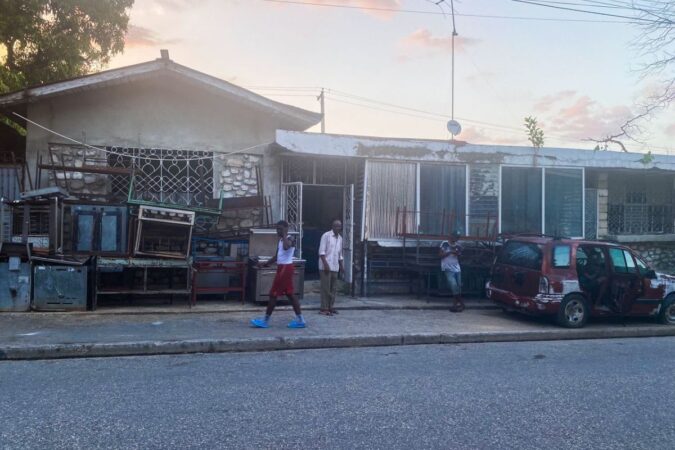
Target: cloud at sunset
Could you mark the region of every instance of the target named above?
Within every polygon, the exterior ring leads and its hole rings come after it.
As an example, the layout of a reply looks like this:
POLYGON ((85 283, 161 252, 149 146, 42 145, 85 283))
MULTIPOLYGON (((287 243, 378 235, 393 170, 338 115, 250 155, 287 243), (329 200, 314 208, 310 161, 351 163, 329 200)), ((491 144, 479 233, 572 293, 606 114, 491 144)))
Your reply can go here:
POLYGON ((162 15, 167 12, 179 12, 192 7, 200 6, 200 3, 204 3, 206 2, 203 0, 137 0, 136 1, 135 7, 147 8, 153 12, 153 13, 162 15))
POLYGON ((506 136, 498 131, 491 130, 481 127, 467 126, 462 129, 461 134, 457 136, 457 139, 463 141, 474 144, 490 144, 513 145, 521 145, 525 144, 526 140, 524 131, 522 139, 514 135, 506 136))
MULTIPOLYGON (((400 52, 399 59, 403 61, 411 59, 415 57, 425 57, 450 54, 452 47, 452 37, 448 35, 439 36, 435 35, 429 30, 425 28, 421 28, 406 36, 399 42, 400 52)), ((461 36, 455 36, 455 51, 459 53, 467 51, 468 48, 474 46, 481 41, 478 39, 461 36)))
POLYGON ((333 5, 338 4, 352 7, 363 8, 373 8, 371 9, 364 9, 362 12, 373 17, 384 20, 389 20, 396 14, 396 10, 400 9, 401 5, 401 0, 345 0, 341 1, 331 0, 301 0, 302 2, 307 4, 324 5, 328 4, 333 5))
POLYGON ((576 95, 576 91, 572 90, 565 90, 559 92, 541 97, 534 105, 534 110, 539 113, 545 112, 549 111, 551 107, 555 104, 559 102, 573 97, 576 95))
POLYGON ((572 139, 600 138, 618 131, 619 126, 632 116, 631 108, 625 105, 604 105, 588 96, 570 90, 566 90, 542 97, 535 102, 534 109, 537 113, 543 130, 547 133, 572 139))
POLYGON ((134 25, 130 25, 125 38, 125 45, 130 48, 135 47, 151 47, 161 45, 174 44, 181 41, 177 39, 164 39, 160 37, 153 31, 144 27, 134 25))

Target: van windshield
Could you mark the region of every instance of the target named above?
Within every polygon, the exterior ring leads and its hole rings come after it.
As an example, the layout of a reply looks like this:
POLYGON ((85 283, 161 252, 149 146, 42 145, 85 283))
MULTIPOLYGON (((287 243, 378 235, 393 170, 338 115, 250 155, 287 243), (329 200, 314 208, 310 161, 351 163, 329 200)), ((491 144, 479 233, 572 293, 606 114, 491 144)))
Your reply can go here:
POLYGON ((540 271, 542 262, 542 251, 541 246, 533 243, 514 241, 508 241, 500 252, 498 259, 498 263, 526 268, 540 271))

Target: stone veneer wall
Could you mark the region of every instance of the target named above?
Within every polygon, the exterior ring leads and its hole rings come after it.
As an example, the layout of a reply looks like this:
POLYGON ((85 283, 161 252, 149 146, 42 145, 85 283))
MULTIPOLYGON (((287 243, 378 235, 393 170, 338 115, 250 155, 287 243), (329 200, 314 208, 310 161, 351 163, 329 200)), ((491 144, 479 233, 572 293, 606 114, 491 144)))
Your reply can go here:
MULTIPOLYGON (((242 154, 243 155, 229 155, 223 163, 220 174, 220 185, 223 191, 224 198, 245 197, 259 195, 257 175, 256 167, 260 166, 262 161, 262 157, 258 155, 242 154)), ((263 211, 260 209, 247 209, 238 211, 224 210, 218 225, 219 230, 248 228, 263 225, 263 211)))
MULTIPOLYGON (((100 174, 93 174, 74 172, 48 171, 49 185, 56 185, 68 190, 68 192, 74 195, 82 194, 95 195, 105 195, 110 192, 110 184, 108 175, 100 174)), ((98 165, 105 167, 107 166, 107 161, 105 152, 92 149, 64 144, 50 144, 50 148, 52 152, 52 163, 55 165, 63 165, 69 167, 82 167, 85 163, 89 166, 98 165)))
POLYGON ((657 271, 671 274, 675 274, 675 242, 647 242, 643 243, 633 243, 625 244, 639 253, 647 262, 651 267, 657 271))
POLYGON ((254 196, 258 195, 256 168, 260 163, 261 157, 257 155, 246 155, 230 156, 224 161, 220 176, 220 184, 224 192, 224 197, 227 198, 249 196, 254 196))

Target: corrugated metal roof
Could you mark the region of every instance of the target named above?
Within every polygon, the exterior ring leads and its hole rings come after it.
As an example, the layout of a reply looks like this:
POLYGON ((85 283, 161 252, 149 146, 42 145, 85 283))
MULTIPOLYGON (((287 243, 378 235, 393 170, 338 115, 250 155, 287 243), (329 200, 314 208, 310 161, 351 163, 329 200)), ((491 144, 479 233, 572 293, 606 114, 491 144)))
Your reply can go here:
POLYGON ((224 94, 232 96, 274 114, 282 115, 303 125, 305 129, 316 124, 321 120, 321 114, 309 111, 272 100, 218 78, 203 73, 176 63, 169 59, 160 59, 65 80, 34 87, 30 87, 22 90, 0 95, 0 107, 6 107, 38 101, 56 95, 63 95, 90 89, 129 82, 160 73, 168 73, 180 76, 200 84, 206 87, 214 88, 224 94))
POLYGON ((339 135, 276 130, 276 145, 290 152, 313 155, 353 157, 394 160, 440 162, 467 164, 498 164, 531 166, 535 161, 537 166, 548 167, 624 168, 629 169, 657 169, 675 171, 675 156, 654 154, 652 162, 644 165, 641 161, 645 154, 610 151, 598 151, 569 148, 540 148, 535 159, 533 147, 523 146, 481 145, 441 140, 431 140, 339 135))

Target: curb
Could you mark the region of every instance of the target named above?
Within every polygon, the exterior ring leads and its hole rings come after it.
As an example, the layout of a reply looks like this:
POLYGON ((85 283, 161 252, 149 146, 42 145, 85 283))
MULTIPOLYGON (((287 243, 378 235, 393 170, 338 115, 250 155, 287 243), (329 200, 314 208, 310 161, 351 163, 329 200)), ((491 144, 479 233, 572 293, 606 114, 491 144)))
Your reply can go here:
MULTIPOLYGON (((169 315, 192 314, 219 314, 242 313, 251 313, 259 312, 264 309, 264 305, 228 310, 215 309, 193 310, 188 308, 180 311, 175 310, 163 311, 146 311, 140 310, 131 312, 129 311, 108 311, 104 312, 96 311, 38 311, 16 312, 3 312, 2 315, 28 315, 33 316, 37 314, 43 314, 51 316, 60 315, 75 316, 75 315, 98 316, 116 316, 121 315, 125 316, 144 315, 169 315)), ((412 306, 365 305, 361 306, 349 306, 340 308, 340 310, 350 311, 375 311, 380 310, 384 311, 395 310, 446 310, 450 307, 446 305, 412 306)), ((493 304, 487 304, 483 305, 467 305, 465 310, 497 310, 501 308, 493 304)), ((276 311, 292 310, 291 306, 282 304, 276 307, 276 311)), ((303 311, 317 311, 321 308, 317 306, 303 306, 303 311)))
POLYGON ((635 328, 586 329, 575 330, 561 329, 517 332, 449 333, 429 333, 377 335, 321 336, 304 336, 213 340, 151 341, 112 343, 57 344, 16 347, 8 346, 0 347, 0 360, 25 360, 162 355, 206 353, 251 352, 265 351, 334 348, 369 347, 411 345, 448 344, 506 342, 630 338, 675 336, 675 326, 646 326, 635 328))

